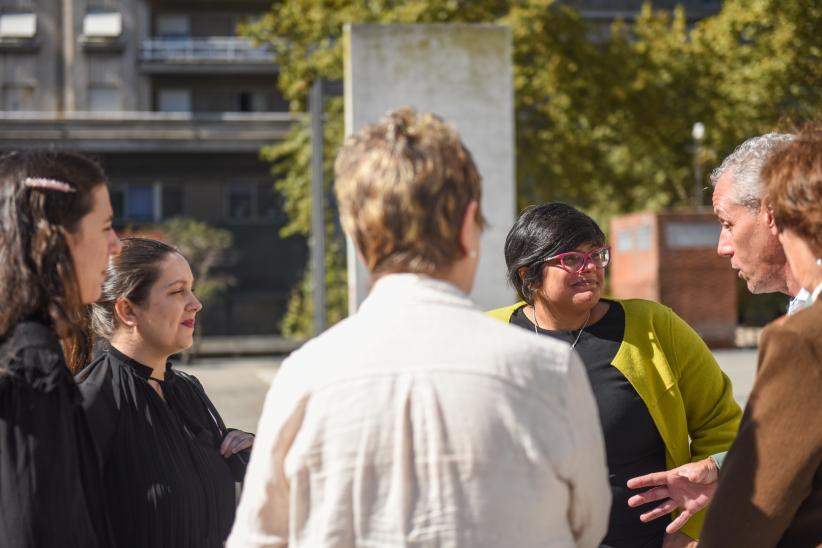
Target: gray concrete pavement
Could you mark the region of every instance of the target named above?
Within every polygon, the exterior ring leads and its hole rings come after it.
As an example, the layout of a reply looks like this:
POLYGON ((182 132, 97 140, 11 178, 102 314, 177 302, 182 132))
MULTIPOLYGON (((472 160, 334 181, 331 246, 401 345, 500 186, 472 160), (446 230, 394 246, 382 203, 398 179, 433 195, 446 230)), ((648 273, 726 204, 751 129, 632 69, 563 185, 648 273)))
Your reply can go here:
POLYGON ((188 366, 177 366, 180 370, 190 373, 198 378, 228 427, 255 433, 267 390, 274 377, 283 357, 247 357, 245 358, 212 358, 199 360, 188 366))
POLYGON ((714 350, 713 353, 723 371, 729 376, 733 384, 734 394, 735 399, 744 407, 750 394, 755 379, 757 360, 757 350, 754 348, 746 348, 744 349, 732 349, 714 350))
MULTIPOLYGON (((267 389, 284 357, 275 357, 231 358, 215 358, 200 360, 194 364, 178 368, 198 377, 228 426, 256 433, 258 420, 267 389)), ((756 349, 734 349, 732 350, 715 350, 714 354, 721 367, 732 380, 734 387, 734 396, 743 407, 747 400, 754 381, 756 366, 756 349)))

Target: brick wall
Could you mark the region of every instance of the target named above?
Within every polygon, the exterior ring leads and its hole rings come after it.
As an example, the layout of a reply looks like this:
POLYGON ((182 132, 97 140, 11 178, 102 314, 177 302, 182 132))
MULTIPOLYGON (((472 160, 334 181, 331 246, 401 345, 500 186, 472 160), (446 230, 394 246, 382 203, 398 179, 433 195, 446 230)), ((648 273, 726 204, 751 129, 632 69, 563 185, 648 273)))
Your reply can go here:
POLYGON ((649 213, 631 214, 615 218, 611 224, 613 267, 611 271, 611 293, 617 298, 644 298, 658 301, 670 307, 694 328, 710 346, 733 346, 737 316, 737 304, 735 274, 725 259, 718 256, 715 251, 719 230, 719 226, 712 213, 705 211, 649 213))

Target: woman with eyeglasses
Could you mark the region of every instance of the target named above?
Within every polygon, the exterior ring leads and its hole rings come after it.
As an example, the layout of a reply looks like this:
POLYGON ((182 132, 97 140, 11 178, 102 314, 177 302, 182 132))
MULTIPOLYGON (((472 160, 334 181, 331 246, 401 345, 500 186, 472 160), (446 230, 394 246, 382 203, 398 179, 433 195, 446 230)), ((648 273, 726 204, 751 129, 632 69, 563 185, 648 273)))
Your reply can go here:
MULTIPOLYGON (((592 218, 569 205, 559 202, 526 207, 508 234, 504 249, 509 278, 522 301, 490 312, 492 316, 538 334, 563 340, 577 351, 585 365, 599 409, 603 431, 613 500, 608 531, 600 546, 612 548, 631 548, 688 546, 696 543, 703 516, 697 513, 677 532, 668 535, 665 520, 651 520, 653 505, 630 509, 627 501, 633 493, 625 485, 630 478, 696 461, 727 450, 732 443, 742 414, 734 400, 730 380, 724 375, 703 340, 680 318, 664 305, 639 299, 619 300, 602 298, 605 270, 611 257, 603 232, 592 218)), ((660 491, 654 501, 667 497, 660 491)), ((677 526, 690 515, 685 514, 677 526)))

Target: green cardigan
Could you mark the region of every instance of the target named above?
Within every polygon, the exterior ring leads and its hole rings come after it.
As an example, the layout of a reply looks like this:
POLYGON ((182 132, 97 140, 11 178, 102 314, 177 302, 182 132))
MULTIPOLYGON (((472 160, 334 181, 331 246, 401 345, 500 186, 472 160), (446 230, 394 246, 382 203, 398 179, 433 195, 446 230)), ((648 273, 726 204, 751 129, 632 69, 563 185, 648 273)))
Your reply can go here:
MULTIPOLYGON (((646 405, 666 447, 666 460, 668 469, 699 460, 728 450, 735 437, 741 417, 741 409, 734 399, 730 380, 722 371, 708 348, 695 331, 669 308, 654 302, 637 299, 615 300, 623 306, 625 313, 625 332, 623 340, 612 363, 629 381, 646 405)), ((698 539, 704 517, 704 510, 691 518, 681 530, 692 538, 698 539)), ((520 302, 510 306, 490 311, 488 315, 509 323, 514 312, 527 304, 520 302)))

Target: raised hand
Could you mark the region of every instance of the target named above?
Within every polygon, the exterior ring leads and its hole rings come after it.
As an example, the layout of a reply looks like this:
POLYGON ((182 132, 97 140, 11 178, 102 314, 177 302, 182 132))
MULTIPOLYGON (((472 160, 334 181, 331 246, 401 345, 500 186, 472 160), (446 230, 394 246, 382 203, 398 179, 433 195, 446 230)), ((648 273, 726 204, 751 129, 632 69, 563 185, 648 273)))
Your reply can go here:
POLYGON ((632 489, 652 488, 644 492, 633 496, 627 501, 630 508, 656 501, 664 502, 640 516, 641 521, 648 522, 668 514, 679 508, 681 512, 666 528, 666 532, 671 534, 677 531, 696 513, 708 505, 716 491, 718 476, 717 465, 711 457, 700 461, 686 464, 671 470, 644 475, 628 480, 627 486, 632 489))

